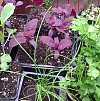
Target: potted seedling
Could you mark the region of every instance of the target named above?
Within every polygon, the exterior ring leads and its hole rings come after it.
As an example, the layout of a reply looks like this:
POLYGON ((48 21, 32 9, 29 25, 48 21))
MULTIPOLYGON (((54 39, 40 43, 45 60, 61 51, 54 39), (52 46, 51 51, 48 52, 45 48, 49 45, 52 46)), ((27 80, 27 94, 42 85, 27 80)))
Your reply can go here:
POLYGON ((96 19, 95 17, 95 24, 92 25, 88 24, 88 19, 78 15, 76 20, 74 17, 72 25, 69 27, 71 28, 78 31, 80 36, 79 35, 80 41, 80 50, 77 58, 75 59, 76 63, 76 67, 71 70, 72 71, 67 72, 67 74, 65 78, 63 80, 64 83, 61 85, 68 88, 65 89, 67 90, 67 94, 69 97, 71 101, 75 100, 76 101, 99 101, 100 99, 100 95, 99 97, 100 91, 99 93, 100 89, 99 81, 100 79, 100 57, 100 50, 99 52, 100 46, 100 12, 97 17, 96 19))
POLYGON ((8 48, 6 46, 9 41, 10 35, 16 32, 16 29, 12 29, 8 28, 5 30, 7 30, 9 34, 6 40, 5 40, 4 36, 5 24, 7 20, 14 12, 15 6, 11 3, 6 4, 3 8, 2 6, 2 9, 0 13, 0 101, 15 100, 16 96, 17 98, 17 93, 19 80, 19 76, 11 72, 18 71, 18 66, 14 63, 11 64, 12 60, 11 56, 10 55, 9 50, 7 50, 8 48))
MULTIPOLYGON (((52 8, 52 9, 49 13, 49 10, 46 14, 46 12, 41 12, 41 15, 43 20, 40 20, 37 18, 33 19, 28 22, 27 23, 24 28, 24 32, 16 34, 10 41, 9 46, 12 48, 19 44, 22 44, 23 47, 21 47, 24 51, 23 53, 19 48, 17 56, 21 63, 32 63, 40 65, 48 65, 52 67, 52 66, 56 66, 61 67, 61 68, 71 60, 76 50, 74 43, 75 39, 76 37, 77 39, 77 35, 75 35, 76 33, 71 31, 68 27, 71 23, 70 17, 76 17, 74 9, 70 14, 67 9, 71 5, 67 4, 64 9, 60 7, 56 8, 52 8), (32 62, 28 57, 22 57, 25 56, 25 52, 29 54, 27 55, 31 58, 32 62), (41 24, 39 28, 38 26, 40 25, 38 24, 39 22, 41 21, 41 24), (21 57, 19 57, 20 53, 23 54, 21 57), (44 28, 46 28, 47 31, 46 32, 44 28), (38 32, 37 30, 38 28, 38 32), (43 31, 44 29, 44 33, 43 31)), ((42 66, 44 67, 46 66, 42 66)))
POLYGON ((23 71, 23 77, 22 75, 19 89, 19 93, 17 98, 16 101, 26 100, 37 101, 66 101, 66 96, 64 92, 64 89, 62 88, 60 88, 59 84, 62 78, 62 76, 51 75, 45 74, 44 75, 39 73, 33 72, 29 72, 23 71))
MULTIPOLYGON (((23 14, 16 14, 16 8, 17 10, 19 6, 23 5, 23 2, 22 1, 18 1, 18 2, 15 0, 3 0, 4 2, 4 4, 13 3, 13 4, 15 7, 15 9, 13 15, 8 19, 7 20, 5 24, 5 27, 4 34, 5 32, 4 36, 6 40, 8 36, 9 35, 6 29, 7 28, 17 29, 16 33, 13 34, 15 34, 19 32, 22 32, 25 24, 26 24, 27 19, 27 15, 23 14)), ((14 60, 16 55, 17 49, 18 51, 18 46, 17 46, 13 48, 10 54, 12 58, 12 60, 14 60)), ((2 5, 1 8, 2 10, 2 5)), ((10 37, 11 39, 11 36, 10 37)))

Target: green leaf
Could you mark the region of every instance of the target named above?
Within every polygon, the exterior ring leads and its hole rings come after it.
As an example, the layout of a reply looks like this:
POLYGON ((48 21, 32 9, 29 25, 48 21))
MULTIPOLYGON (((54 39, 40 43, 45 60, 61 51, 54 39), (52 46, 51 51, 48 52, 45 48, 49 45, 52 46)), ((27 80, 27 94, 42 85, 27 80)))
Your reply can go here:
POLYGON ((88 30, 88 32, 93 32, 97 30, 97 28, 95 26, 91 25, 89 25, 88 30))
POLYGON ((10 55, 8 54, 3 54, 1 57, 1 63, 6 62, 11 62, 12 60, 10 55))
POLYGON ((100 98, 100 87, 99 89, 96 85, 96 93, 99 98, 100 98))
POLYGON ((81 100, 84 101, 92 101, 88 98, 90 97, 85 97, 81 100))
POLYGON ((18 29, 14 29, 6 28, 7 31, 10 35, 15 33, 17 30, 18 29))
POLYGON ((7 71, 9 68, 9 64, 8 66, 6 62, 4 62, 0 64, 0 67, 2 71, 7 71))
POLYGON ((99 71, 98 70, 94 68, 90 68, 88 71, 88 76, 93 77, 90 79, 93 79, 94 77, 94 79, 98 77, 99 75, 99 71))
POLYGON ((2 10, 1 15, 1 24, 2 24, 6 23, 4 22, 7 21, 7 19, 14 13, 15 5, 14 7, 13 3, 9 3, 5 5, 2 10))
POLYGON ((0 40, 3 44, 4 40, 4 35, 0 30, 0 40))

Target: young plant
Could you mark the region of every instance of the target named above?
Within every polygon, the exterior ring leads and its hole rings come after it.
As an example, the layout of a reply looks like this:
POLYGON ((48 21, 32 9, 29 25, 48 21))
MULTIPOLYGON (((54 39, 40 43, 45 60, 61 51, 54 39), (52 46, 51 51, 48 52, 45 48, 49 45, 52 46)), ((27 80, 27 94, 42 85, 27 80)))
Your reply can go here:
POLYGON ((19 44, 26 43, 24 42, 29 41, 29 43, 35 47, 36 45, 36 43, 34 39, 34 36, 36 29, 38 21, 38 19, 34 19, 30 21, 25 25, 24 32, 20 32, 16 34, 14 34, 16 35, 12 37, 9 43, 9 47, 12 48, 19 44))
POLYGON ((4 39, 4 29, 5 23, 10 16, 14 13, 15 6, 11 3, 8 3, 8 4, 4 6, 4 7, 0 13, 0 26, 2 29, 0 32, 0 39, 3 52, 3 53, 0 57, 0 61, 1 59, 0 64, 0 70, 3 71, 7 71, 5 70, 9 69, 9 67, 8 63, 12 61, 12 60, 9 54, 7 53, 5 53, 5 46, 9 40, 10 36, 10 35, 14 33, 14 32, 13 28, 9 33, 8 37, 6 41, 4 39))
POLYGON ((69 13, 68 9, 70 6, 70 4, 66 4, 65 7, 66 8, 60 8, 62 7, 54 8, 56 7, 52 8, 52 10, 53 12, 61 15, 64 16, 66 15, 66 17, 69 17, 70 13, 69 13))
POLYGON ((57 60, 59 56, 61 50, 65 49, 66 47, 70 47, 72 45, 72 41, 69 39, 62 39, 60 42, 57 36, 56 38, 55 36, 54 41, 51 37, 47 36, 40 36, 40 41, 42 42, 51 48, 54 48, 54 59, 57 60))
MULTIPOLYGON (((49 25, 50 31, 49 29, 48 35, 52 37, 55 31, 55 30, 59 33, 63 33, 65 36, 65 38, 69 38, 69 34, 68 36, 69 33, 66 33, 67 28, 70 26, 72 21, 69 19, 72 17, 76 17, 76 14, 74 10, 72 9, 71 13, 69 13, 67 9, 69 8, 70 4, 67 4, 65 7, 65 9, 63 9, 60 7, 56 8, 52 8, 52 9, 51 13, 48 13, 45 18, 46 23, 50 24, 49 25)), ((42 14, 43 16, 45 12, 42 12, 42 14)))

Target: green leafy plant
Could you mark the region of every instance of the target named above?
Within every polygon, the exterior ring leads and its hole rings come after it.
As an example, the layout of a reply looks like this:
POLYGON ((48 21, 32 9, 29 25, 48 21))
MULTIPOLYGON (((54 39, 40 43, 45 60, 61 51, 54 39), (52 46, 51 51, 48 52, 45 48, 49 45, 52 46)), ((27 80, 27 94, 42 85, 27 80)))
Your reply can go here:
POLYGON ((0 64, 0 69, 3 71, 7 71, 5 70, 9 69, 9 67, 8 62, 9 64, 12 60, 9 54, 7 53, 5 53, 5 47, 8 41, 9 41, 10 35, 14 33, 16 30, 14 29, 15 30, 11 29, 7 29, 7 30, 9 33, 7 40, 4 40, 4 31, 5 23, 10 16, 14 13, 15 6, 11 3, 9 3, 5 5, 2 10, 0 14, 0 23, 1 21, 0 26, 2 30, 0 32, 0 39, 3 52, 2 56, 0 56, 0 61, 1 59, 0 64))
POLYGON ((68 71, 66 76, 63 81, 62 80, 61 86, 66 87, 67 85, 67 88, 66 89, 71 100, 80 101, 80 100, 85 101, 99 101, 100 99, 100 83, 99 85, 100 79, 100 12, 99 15, 98 15, 95 23, 91 25, 88 24, 88 19, 86 18, 80 17, 82 16, 77 16, 77 20, 75 17, 73 20, 73 22, 71 26, 69 27, 72 28, 74 30, 79 32, 79 36, 80 42, 81 47, 77 58, 75 59, 77 64, 76 63, 76 67, 68 71), (72 93, 73 92, 75 93, 72 93))

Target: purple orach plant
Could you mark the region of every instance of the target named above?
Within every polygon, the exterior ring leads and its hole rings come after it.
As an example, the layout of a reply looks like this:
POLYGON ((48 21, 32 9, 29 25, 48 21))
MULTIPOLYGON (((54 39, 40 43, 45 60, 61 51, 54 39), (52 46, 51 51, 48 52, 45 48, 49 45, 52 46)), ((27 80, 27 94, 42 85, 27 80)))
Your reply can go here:
POLYGON ((47 36, 40 36, 39 40, 48 46, 52 48, 54 48, 54 59, 57 60, 59 56, 61 50, 65 49, 66 47, 70 47, 72 45, 72 41, 69 39, 62 39, 60 42, 57 36, 56 38, 55 36, 54 41, 51 37, 47 36))
MULTIPOLYGON (((55 29, 59 32, 63 33, 65 36, 65 38, 71 38, 69 36, 65 31, 69 26, 70 25, 72 21, 70 20, 68 19, 70 18, 65 18, 64 20, 60 20, 62 19, 55 17, 57 16, 53 16, 52 14, 47 14, 45 18, 45 21, 50 25, 50 29, 48 33, 48 35, 52 37, 53 34, 55 29)), ((44 13, 43 11, 42 16, 44 13)))
POLYGON ((68 16, 69 18, 70 13, 69 13, 68 9, 70 6, 70 4, 66 4, 65 7, 66 8, 57 7, 59 8, 52 8, 52 11, 55 13, 63 15, 65 14, 67 18, 68 16))
POLYGON ((4 0, 5 5, 6 4, 9 3, 13 3, 16 7, 17 6, 23 5, 23 2, 21 1, 16 2, 16 0, 4 0))
POLYGON ((36 29, 38 21, 38 19, 33 19, 30 21, 25 25, 24 32, 20 32, 16 34, 15 35, 15 36, 10 39, 9 46, 11 48, 16 47, 14 46, 18 45, 19 42, 21 44, 27 42, 25 41, 29 41, 29 43, 35 47, 37 46, 35 40, 34 41, 34 36, 36 29), (18 43, 16 42, 17 39, 18 43), (15 37, 15 38, 14 39, 14 37, 15 37), (15 39, 16 37, 16 40, 15 39))

